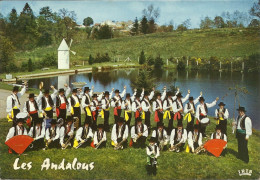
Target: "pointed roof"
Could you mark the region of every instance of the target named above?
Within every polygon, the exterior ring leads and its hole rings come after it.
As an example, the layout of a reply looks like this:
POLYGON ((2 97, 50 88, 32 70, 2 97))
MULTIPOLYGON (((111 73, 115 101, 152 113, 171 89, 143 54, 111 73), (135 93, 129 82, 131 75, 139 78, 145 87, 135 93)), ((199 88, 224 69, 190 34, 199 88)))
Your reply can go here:
POLYGON ((69 49, 69 48, 65 40, 63 39, 58 49, 60 51, 68 51, 69 49))

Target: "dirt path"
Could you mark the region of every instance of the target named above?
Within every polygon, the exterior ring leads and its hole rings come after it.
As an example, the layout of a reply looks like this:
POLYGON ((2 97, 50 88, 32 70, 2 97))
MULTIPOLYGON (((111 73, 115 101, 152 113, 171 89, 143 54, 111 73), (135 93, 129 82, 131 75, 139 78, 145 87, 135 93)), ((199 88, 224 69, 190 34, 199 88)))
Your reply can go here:
MULTIPOLYGON (((7 116, 6 109, 6 103, 7 95, 8 97, 11 93, 11 91, 0 89, 0 118, 5 118, 7 116)), ((27 100, 28 94, 24 94, 20 99, 21 105, 23 109, 23 106, 26 100, 27 100)))

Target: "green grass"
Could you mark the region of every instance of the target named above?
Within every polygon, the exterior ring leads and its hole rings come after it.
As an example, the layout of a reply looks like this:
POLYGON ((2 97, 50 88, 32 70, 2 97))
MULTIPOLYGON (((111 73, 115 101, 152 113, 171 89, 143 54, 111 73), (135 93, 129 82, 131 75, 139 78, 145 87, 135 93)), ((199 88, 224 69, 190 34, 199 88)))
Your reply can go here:
MULTIPOLYGON (((82 65, 82 60, 87 60, 90 54, 95 57, 97 53, 108 53, 113 60, 114 57, 118 58, 122 61, 129 57, 136 62, 141 51, 144 50, 146 57, 151 55, 156 57, 159 53, 164 60, 172 56, 175 57, 187 56, 204 58, 208 58, 211 56, 215 56, 221 58, 243 57, 248 56, 254 53, 259 52, 260 48, 259 42, 260 38, 258 29, 234 28, 235 29, 230 28, 226 29, 196 30, 191 30, 183 32, 176 31, 168 33, 158 33, 146 35, 121 37, 107 40, 75 39, 71 49, 77 52, 76 56, 71 55, 71 61, 82 65)), ((41 48, 37 48, 31 51, 25 51, 17 52, 15 56, 16 60, 19 62, 32 58, 34 60, 40 60, 46 53, 53 53, 57 56, 57 50, 59 45, 50 46, 41 48)))
MULTIPOLYGON (((248 165, 236 158, 237 152, 237 142, 234 134, 231 133, 231 127, 229 122, 228 129, 228 144, 226 156, 217 158, 208 154, 197 155, 184 152, 176 153, 167 151, 162 153, 158 159, 158 173, 156 177, 147 176, 145 167, 146 163, 146 153, 145 149, 140 149, 128 148, 121 151, 115 151, 111 146, 110 133, 107 134, 108 139, 107 148, 105 149, 96 150, 90 147, 85 148, 61 150, 50 149, 45 151, 39 150, 41 151, 28 152, 24 155, 19 156, 16 154, 8 154, 7 147, 4 143, 8 130, 11 125, 6 119, 1 119, 0 124, 1 128, 0 137, 0 153, 1 151, 0 177, 6 179, 18 178, 21 179, 25 178, 36 179, 51 179, 55 178, 60 179, 195 179, 241 179, 250 178, 255 179, 259 178, 260 150, 260 144, 259 142, 260 132, 254 130, 252 135, 249 140, 249 151, 250 161, 248 165), (81 170, 77 171, 73 170, 45 170, 41 171, 41 165, 45 158, 50 158, 51 162, 58 164, 65 158, 65 162, 72 162, 74 158, 77 158, 80 163, 89 163, 94 162, 94 169, 90 171, 85 171, 81 170), (13 167, 14 160, 18 157, 20 158, 19 165, 23 162, 32 162, 32 170, 14 170, 13 167), (248 169, 252 170, 252 176, 239 176, 238 171, 242 169, 248 169)), ((212 118, 211 123, 207 128, 207 135, 214 131, 215 122, 212 118)), ((114 121, 111 109, 110 118, 111 128, 114 121)), ((102 122, 102 118, 98 118, 98 123, 102 122)), ((152 117, 152 123, 154 127, 155 125, 152 117)), ((167 125, 169 123, 165 121, 167 125)))

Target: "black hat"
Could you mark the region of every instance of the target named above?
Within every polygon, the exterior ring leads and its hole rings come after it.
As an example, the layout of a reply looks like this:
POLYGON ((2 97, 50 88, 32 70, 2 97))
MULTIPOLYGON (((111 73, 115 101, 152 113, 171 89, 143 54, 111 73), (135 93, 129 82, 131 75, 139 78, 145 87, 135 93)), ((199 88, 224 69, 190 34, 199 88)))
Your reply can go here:
POLYGON ((135 120, 138 122, 142 122, 142 121, 141 117, 139 117, 135 120))
POLYGON ((178 122, 177 127, 183 127, 183 126, 182 122, 178 122))
POLYGON ((44 94, 49 94, 49 89, 45 89, 44 92, 44 94))
POLYGON ((130 97, 130 93, 126 93, 126 97, 130 97))
POLYGON ((245 107, 240 107, 236 110, 239 111, 241 111, 246 112, 245 107))
POLYGON ((72 93, 77 93, 77 89, 75 87, 72 91, 72 93))
POLYGON ((97 129, 103 128, 103 124, 98 124, 97 128, 99 128, 97 129))
POLYGON ((14 86, 13 88, 13 92, 18 92, 19 91, 19 87, 18 86, 14 86))
POLYGON ((224 106, 226 105, 222 102, 221 102, 217 105, 220 106, 224 106))
POLYGON ((200 125, 196 124, 193 126, 195 127, 193 128, 198 130, 199 128, 199 126, 200 125))
POLYGON ((189 97, 189 101, 193 101, 195 99, 192 97, 193 96, 189 97))
POLYGON ((217 127, 215 129, 217 130, 221 130, 221 126, 219 124, 215 126, 217 127))
POLYGON ((149 140, 149 142, 156 142, 157 141, 155 137, 151 137, 149 140))
POLYGON ((35 124, 42 123, 43 122, 43 118, 38 117, 38 119, 36 119, 35 124))
POLYGON ((137 98, 140 98, 140 93, 138 93, 134 96, 137 98))
POLYGON ((35 97, 34 93, 30 93, 28 98, 34 98, 35 97))
POLYGON ((144 93, 144 96, 148 96, 149 94, 148 90, 147 92, 146 90, 144 93))
POLYGON ((72 116, 67 116, 66 121, 67 122, 69 122, 73 120, 72 116))
POLYGON ((85 92, 90 90, 89 87, 85 87, 84 89, 84 93, 85 92))
POLYGON ((22 118, 18 118, 16 121, 17 125, 19 122, 25 123, 25 120, 22 118))
POLYGON ((84 123, 84 125, 89 124, 90 124, 90 120, 86 120, 84 123))
POLYGON ((116 88, 115 93, 120 93, 118 89, 117 90, 116 88))
POLYGON ((164 123, 160 121, 160 122, 157 123, 157 127, 164 126, 164 123))
POLYGON ((167 96, 172 96, 172 92, 170 90, 168 93, 167 91, 167 96))
POLYGON ((119 123, 123 123, 124 122, 124 118, 122 117, 120 117, 117 122, 119 123))
POLYGON ((56 120, 54 119, 52 119, 50 123, 51 124, 57 124, 56 120))
POLYGON ((183 97, 181 93, 179 93, 178 92, 177 97, 183 97))
POLYGON ((104 95, 108 95, 111 94, 107 91, 105 91, 104 95))
POLYGON ((205 100, 202 96, 201 98, 200 96, 199 101, 203 101, 204 103, 205 100))
POLYGON ((98 94, 93 94, 92 98, 93 96, 93 98, 98 96, 96 95, 98 94))
POLYGON ((155 95, 157 96, 161 96, 161 93, 159 92, 155 95))
POLYGON ((59 90, 59 94, 60 93, 65 91, 64 88, 60 88, 59 90))

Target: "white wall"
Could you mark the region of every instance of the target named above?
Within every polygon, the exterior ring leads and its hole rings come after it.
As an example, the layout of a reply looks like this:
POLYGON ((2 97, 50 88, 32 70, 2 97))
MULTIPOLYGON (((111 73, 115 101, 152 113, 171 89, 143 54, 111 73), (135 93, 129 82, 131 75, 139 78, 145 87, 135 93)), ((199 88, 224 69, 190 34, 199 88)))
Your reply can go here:
POLYGON ((68 69, 70 68, 69 63, 69 51, 58 51, 58 69, 68 69))

